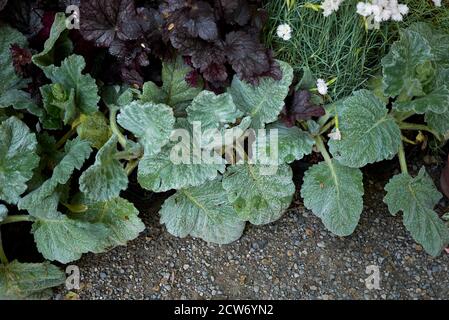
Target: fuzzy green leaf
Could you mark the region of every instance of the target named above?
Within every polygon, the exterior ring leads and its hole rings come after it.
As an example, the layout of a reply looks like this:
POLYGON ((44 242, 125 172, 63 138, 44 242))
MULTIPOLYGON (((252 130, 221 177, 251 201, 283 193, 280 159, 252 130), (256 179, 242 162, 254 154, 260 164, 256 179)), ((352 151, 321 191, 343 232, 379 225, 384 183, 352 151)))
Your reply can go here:
POLYGON ((80 124, 77 128, 77 132, 81 139, 88 141, 93 148, 100 149, 110 138, 112 133, 106 118, 101 112, 97 112, 90 115, 81 115, 80 120, 80 124))
POLYGON ((116 105, 114 106, 122 107, 130 104, 134 99, 134 93, 140 92, 136 89, 130 88, 125 86, 121 87, 116 85, 117 86, 107 86, 103 87, 101 95, 105 103, 109 106, 116 105))
POLYGON ((145 230, 145 226, 138 216, 139 213, 133 204, 122 198, 118 198, 108 201, 93 201, 83 197, 79 201, 88 207, 88 210, 82 214, 76 216, 77 220, 88 222, 95 224, 101 223, 107 228, 108 234, 100 246, 102 250, 106 250, 118 246, 126 245, 127 242, 135 239, 145 230))
POLYGON ((212 92, 208 91, 202 91, 193 101, 191 105, 187 109, 188 121, 192 124, 195 122, 200 122, 203 130, 218 128, 226 124, 231 124, 235 123, 237 119, 243 115, 236 107, 231 96, 227 93, 216 95, 212 92))
POLYGON ((117 151, 118 138, 114 136, 97 152, 95 163, 83 173, 79 180, 80 186, 80 190, 89 198, 98 201, 105 201, 110 200, 119 196, 121 191, 125 190, 128 185, 128 176, 120 161, 115 158, 117 151))
POLYGON ((202 239, 206 241, 221 244, 227 244, 237 240, 241 237, 245 226, 245 222, 239 219, 233 207, 229 202, 220 180, 218 179, 196 187, 179 190, 177 193, 166 200, 160 212, 161 216, 161 223, 166 225, 168 231, 175 236, 180 237, 185 237, 189 235, 202 239))
POLYGON ((41 87, 41 93, 43 97, 44 107, 47 111, 47 113, 44 124, 49 129, 57 129, 61 126, 59 123, 62 119, 66 125, 75 120, 78 113, 91 114, 95 113, 98 109, 97 105, 100 99, 98 95, 98 88, 94 79, 89 75, 83 75, 82 72, 85 67, 85 59, 81 56, 75 55, 71 55, 62 62, 60 68, 53 65, 46 67, 45 72, 46 75, 54 84, 41 87))
POLYGON ((266 126, 266 135, 264 138, 259 134, 256 141, 253 145, 253 154, 257 155, 257 159, 258 163, 267 164, 276 164, 291 163, 296 160, 301 160, 304 156, 312 153, 312 149, 315 143, 310 134, 296 127, 289 128, 279 121, 266 126), (273 163, 271 156, 272 148, 270 139, 277 131, 277 140, 278 156, 273 163))
POLYGON ((284 105, 284 101, 288 94, 293 78, 293 68, 285 62, 279 61, 283 75, 281 80, 277 81, 270 77, 263 78, 257 86, 252 85, 241 80, 235 75, 231 86, 228 91, 231 95, 238 108, 253 119, 252 127, 257 129, 264 128, 265 124, 276 121, 284 105))
POLYGON ((213 180, 218 176, 218 172, 224 173, 225 167, 225 160, 217 156, 212 156, 211 161, 203 161, 201 151, 199 147, 201 143, 193 135, 191 126, 186 119, 179 119, 175 126, 179 129, 175 132, 180 133, 181 142, 172 142, 165 146, 159 154, 152 156, 145 155, 139 164, 138 173, 138 181, 143 188, 156 192, 164 192, 173 189, 178 189, 202 185, 205 181, 213 180))
POLYGON ((39 158, 36 153, 37 149, 37 141, 35 136, 23 122, 15 117, 12 117, 0 124, 0 199, 12 204, 16 204, 19 200, 21 195, 27 190, 27 182, 33 177, 33 171, 39 164, 39 158))
POLYGON ((441 114, 439 114, 431 112, 427 112, 425 115, 425 120, 428 126, 442 136, 446 136, 449 132, 449 112, 441 114))
POLYGON ((422 37, 426 39, 431 48, 431 52, 434 56, 434 60, 438 65, 442 66, 449 67, 449 35, 445 33, 441 32, 434 28, 430 24, 423 22, 418 22, 411 25, 409 29, 419 33, 422 37))
POLYGON ((118 118, 118 122, 121 126, 135 135, 143 147, 146 156, 151 156, 160 152, 162 147, 168 143, 175 123, 175 118, 172 109, 166 105, 162 104, 146 103, 142 104, 136 101, 122 108, 118 118))
POLYGON ((51 293, 50 288, 58 286, 65 282, 65 274, 57 267, 47 262, 43 263, 21 263, 17 261, 14 261, 6 265, 0 264, 0 300, 21 299, 43 299, 51 297, 51 293))
POLYGON ((88 159, 92 151, 88 142, 79 138, 67 142, 65 148, 65 153, 64 157, 59 164, 55 167, 51 178, 46 181, 37 189, 30 193, 20 200, 19 207, 22 210, 26 210, 35 217, 40 218, 48 216, 52 216, 56 214, 60 196, 58 187, 66 185, 75 170, 82 167, 86 159, 88 159))
POLYGON ((411 101, 401 102, 395 102, 393 106, 394 109, 400 112, 405 112, 412 111, 419 114, 424 114, 430 112, 439 114, 443 114, 448 112, 449 106, 449 90, 446 86, 442 86, 435 89, 428 94, 422 97, 417 98, 411 101))
POLYGON ((330 166, 325 161, 313 166, 305 173, 303 185, 301 189, 301 195, 304 200, 304 205, 322 220, 327 229, 333 233, 340 236, 347 236, 353 233, 359 221, 363 208, 363 187, 362 174, 359 169, 345 167, 333 159, 330 166))
POLYGON ((248 163, 230 166, 223 177, 223 186, 228 195, 228 199, 233 205, 240 218, 245 221, 249 221, 253 224, 258 225, 268 224, 279 219, 291 204, 295 190, 295 186, 292 179, 293 175, 290 166, 284 164, 277 167, 267 167, 254 165, 248 163))
POLYGON ((400 31, 400 40, 393 44, 390 51, 382 60, 383 71, 384 79, 383 78, 384 93, 391 97, 395 97, 405 93, 408 97, 423 96, 423 90, 421 82, 417 73, 417 68, 422 65, 431 61, 434 57, 431 52, 431 48, 425 38, 420 34, 414 31, 408 29, 400 31))
POLYGON ((161 103, 165 104, 175 109, 176 111, 183 112, 185 109, 201 91, 204 85, 201 80, 196 87, 192 87, 186 81, 186 76, 194 70, 189 66, 185 64, 182 57, 179 57, 172 61, 163 63, 162 70, 162 88, 151 82, 144 83, 143 92, 140 98, 142 102, 151 102, 156 104, 161 103))
POLYGON ((23 79, 16 74, 10 49, 11 49, 11 45, 16 44, 23 48, 27 48, 28 44, 25 36, 24 36, 18 31, 4 24, 0 25, 0 79, 2 80, 0 83, 0 109, 9 107, 11 106, 19 110, 27 110, 31 113, 37 116, 42 116, 42 111, 31 98, 29 93, 22 90, 28 87, 29 80, 23 79))
POLYGON ((61 263, 69 263, 77 260, 81 258, 82 254, 90 252, 98 253, 104 250, 104 243, 109 235, 109 231, 107 227, 100 223, 92 223, 71 219, 64 215, 58 213, 51 215, 47 215, 44 217, 40 217, 37 221, 33 223, 32 232, 39 252, 43 255, 45 259, 52 261, 57 261, 61 263))
POLYGON ((433 256, 437 256, 449 243, 449 229, 445 224, 433 210, 433 209, 442 196, 436 188, 431 178, 426 172, 423 167, 416 178, 414 178, 407 174, 399 174, 392 178, 385 188, 387 194, 383 200, 387 204, 391 214, 396 215, 399 211, 403 211, 403 223, 414 239, 423 246, 426 251, 433 256))
POLYGON ((342 136, 342 140, 331 140, 329 143, 330 151, 336 159, 343 165, 355 168, 359 168, 371 163, 392 158, 397 154, 401 141, 401 132, 393 117, 388 114, 388 110, 380 100, 372 93, 366 90, 361 90, 356 92, 350 97, 343 102, 344 106, 341 111, 339 116, 340 124, 339 128, 342 136))
POLYGON ((33 56, 32 59, 33 63, 44 70, 48 67, 57 63, 56 59, 56 55, 63 56, 64 58, 70 54, 73 50, 73 46, 68 36, 69 31, 66 27, 66 15, 63 13, 57 13, 55 16, 54 22, 51 28, 49 38, 45 42, 43 51, 33 56))

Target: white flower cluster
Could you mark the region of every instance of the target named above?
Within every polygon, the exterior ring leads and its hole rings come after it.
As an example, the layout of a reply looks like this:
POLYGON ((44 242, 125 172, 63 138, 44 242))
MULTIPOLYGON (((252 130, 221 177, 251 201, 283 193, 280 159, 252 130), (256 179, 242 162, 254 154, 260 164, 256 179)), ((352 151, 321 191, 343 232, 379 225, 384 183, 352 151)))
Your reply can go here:
POLYGON ((442 5, 442 1, 440 0, 432 0, 435 6, 437 7, 441 7, 442 5))
POLYGON ((277 36, 281 38, 286 41, 290 40, 292 36, 292 31, 291 27, 287 24, 282 24, 277 27, 277 36))
POLYGON ((371 17, 375 23, 379 23, 383 21, 393 20, 394 21, 403 21, 403 16, 408 14, 409 9, 406 5, 398 3, 398 0, 371 0, 371 2, 359 2, 357 5, 357 13, 365 17, 371 17))
POLYGON ((343 0, 325 0, 321 3, 321 7, 323 10, 323 14, 325 17, 330 16, 333 12, 337 12, 343 0))
POLYGON ((324 79, 318 79, 317 82, 317 88, 318 92, 322 95, 326 95, 328 91, 328 87, 327 84, 324 79))

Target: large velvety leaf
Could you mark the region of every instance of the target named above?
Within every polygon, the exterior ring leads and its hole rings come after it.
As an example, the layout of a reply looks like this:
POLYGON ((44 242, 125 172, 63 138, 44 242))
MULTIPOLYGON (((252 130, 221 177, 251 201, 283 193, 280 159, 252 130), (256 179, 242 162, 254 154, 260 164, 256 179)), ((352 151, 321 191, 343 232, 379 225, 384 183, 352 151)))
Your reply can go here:
POLYGON ((44 70, 48 67, 59 62, 55 60, 57 54, 63 58, 64 58, 72 52, 73 46, 68 36, 68 31, 66 27, 66 15, 63 13, 57 13, 55 16, 54 22, 51 28, 49 38, 45 41, 43 51, 33 56, 32 59, 33 63, 44 70))
POLYGON ((436 88, 428 94, 422 97, 417 98, 411 101, 401 102, 395 102, 393 106, 395 110, 402 112, 414 111, 415 113, 422 114, 430 112, 438 114, 443 114, 448 112, 449 106, 449 90, 445 85, 440 87, 436 88))
POLYGON ((81 139, 86 140, 90 143, 93 148, 99 149, 110 139, 111 135, 111 131, 106 118, 101 112, 97 112, 90 115, 84 115, 84 114, 80 116, 80 124, 77 128, 77 132, 81 139))
POLYGON ((399 211, 403 211, 403 221, 405 226, 415 240, 422 245, 429 254, 436 256, 449 244, 449 229, 445 224, 433 210, 434 206, 438 203, 442 196, 437 190, 431 178, 422 167, 417 177, 412 177, 408 174, 399 174, 392 178, 385 188, 387 194, 383 200, 387 204, 391 214, 396 215, 399 211))
POLYGON ((333 233, 340 236, 347 236, 353 233, 359 221, 363 208, 363 187, 362 174, 359 169, 346 167, 340 164, 336 161, 332 159, 331 165, 323 162, 313 166, 305 173, 303 185, 301 189, 301 195, 304 200, 304 205, 322 220, 327 229, 333 233))
POLYGON ((187 109, 188 121, 192 124, 195 122, 200 122, 203 130, 219 128, 226 124, 231 124, 235 123, 237 119, 243 115, 236 107, 230 94, 226 93, 220 95, 216 95, 212 92, 208 91, 203 91, 194 99, 192 103, 187 109))
POLYGON ((33 171, 39 164, 39 158, 36 153, 37 149, 37 141, 35 136, 24 123, 15 117, 12 117, 0 124, 0 199, 12 204, 16 204, 19 200, 21 195, 27 190, 27 182, 33 177, 33 171))
POLYGON ((38 250, 47 260, 56 261, 66 264, 81 258, 82 254, 90 252, 98 253, 104 250, 104 243, 109 234, 107 227, 100 223, 92 223, 71 219, 64 215, 58 213, 53 215, 46 215, 46 217, 40 217, 37 221, 33 223, 32 231, 38 250))
POLYGON ((64 159, 54 168, 52 177, 46 181, 37 189, 33 191, 20 200, 19 207, 22 210, 27 210, 32 215, 38 218, 56 215, 60 196, 58 187, 66 185, 75 170, 81 168, 86 160, 90 157, 91 149, 89 143, 86 141, 77 138, 74 140, 66 142, 64 159))
POLYGON ((201 153, 194 152, 200 147, 200 142, 193 136, 190 124, 184 119, 179 119, 176 125, 179 129, 183 129, 182 132, 176 131, 176 133, 180 133, 181 141, 177 143, 172 142, 165 146, 159 154, 152 156, 146 156, 140 161, 138 171, 138 181, 143 188, 156 192, 164 192, 173 189, 178 189, 201 185, 209 180, 213 180, 218 176, 218 172, 224 172, 225 168, 225 163, 223 158, 217 156, 213 157, 212 161, 206 163, 202 160, 201 153))
POLYGON ((209 180, 213 180, 218 176, 218 172, 224 172, 225 166, 222 160, 222 164, 213 164, 193 163, 193 160, 186 163, 175 163, 170 159, 170 155, 175 145, 170 143, 168 146, 164 147, 161 153, 151 157, 144 157, 139 164, 138 175, 138 181, 143 188, 156 192, 164 192, 173 189, 178 189, 193 186, 198 186, 209 180))
POLYGON ((168 143, 175 123, 175 118, 172 110, 169 106, 162 104, 157 104, 148 102, 143 104, 135 101, 121 109, 121 112, 118 117, 118 122, 121 126, 135 135, 144 148, 145 154, 147 156, 151 156, 160 152, 162 147, 168 143))
POLYGON ((78 108, 84 113, 89 114, 96 112, 98 108, 97 104, 100 98, 98 95, 98 88, 94 79, 89 75, 83 75, 82 73, 86 65, 84 58, 78 55, 71 55, 62 62, 60 67, 54 66, 49 66, 45 71, 46 76, 54 83, 62 85, 67 91, 70 89, 75 89, 76 95, 76 103, 78 108))
POLYGON ((246 163, 229 167, 223 178, 223 186, 227 193, 229 200, 232 204, 237 212, 240 219, 251 222, 253 224, 262 225, 277 221, 290 206, 295 190, 295 186, 292 179, 293 175, 290 166, 284 164, 274 168, 270 168, 246 163))
POLYGON ((23 110, 27 110, 31 113, 38 116, 42 116, 42 111, 31 98, 29 94, 22 90, 27 88, 28 80, 23 79, 17 75, 13 63, 13 58, 11 54, 11 45, 17 45, 24 48, 28 45, 25 36, 16 30, 6 25, 2 24, 0 26, 0 79, 3 79, 0 83, 0 109, 12 106, 16 109, 23 110))
POLYGON ((340 128, 342 140, 331 140, 329 143, 330 150, 334 157, 342 164, 351 167, 360 168, 370 163, 393 158, 399 149, 401 141, 401 132, 393 117, 389 115, 387 109, 381 101, 372 93, 366 90, 361 90, 356 92, 342 103, 345 107, 341 108, 340 117, 340 128))
POLYGON ((400 40, 393 44, 390 51, 382 60, 383 71, 384 79, 383 78, 384 93, 392 98, 404 93, 410 97, 419 96, 423 95, 423 90, 422 85, 417 73, 417 67, 427 62, 431 61, 434 57, 431 52, 431 48, 425 38, 420 34, 414 31, 408 29, 400 31, 400 40))
POLYGON ((96 201, 105 201, 110 200, 119 196, 121 191, 126 189, 128 185, 128 176, 122 164, 114 157, 117 153, 117 146, 118 140, 116 136, 113 136, 99 151, 96 156, 96 160, 94 164, 83 173, 79 181, 80 189, 85 195, 87 197, 96 201))
POLYGON ((449 132, 449 112, 443 113, 444 114, 439 114, 431 112, 427 112, 425 115, 425 120, 427 124, 430 128, 434 130, 442 136, 446 136, 449 132))
POLYGON ((442 66, 449 67, 449 35, 433 28, 430 24, 423 22, 419 22, 411 25, 410 29, 418 33, 426 39, 429 44, 431 48, 431 52, 434 56, 434 61, 442 66))
POLYGON ((145 230, 145 226, 138 216, 139 213, 133 204, 122 198, 118 198, 108 201, 102 201, 90 200, 84 197, 80 200, 82 204, 87 206, 88 210, 84 213, 75 217, 80 220, 96 224, 98 223, 102 224, 106 227, 108 232, 107 236, 101 244, 102 250, 106 250, 117 246, 126 245, 127 242, 133 240, 139 236, 139 234, 145 230))
POLYGON ((255 86, 245 82, 235 76, 231 86, 228 91, 232 96, 237 107, 247 115, 251 116, 253 120, 252 128, 264 128, 265 124, 276 121, 278 116, 281 112, 284 105, 284 101, 288 94, 289 88, 293 79, 293 68, 285 62, 279 61, 283 75, 280 81, 275 80, 269 77, 261 79, 259 85, 255 86))
POLYGON ((0 264, 0 300, 19 299, 25 299, 50 298, 52 292, 47 289, 61 285, 65 282, 65 274, 57 267, 47 262, 43 263, 21 263, 17 261, 14 261, 6 265, 0 264))
POLYGON ((312 153, 312 149, 315 143, 310 134, 295 126, 290 128, 287 127, 279 121, 266 126, 266 135, 264 137, 258 133, 256 143, 253 144, 253 154, 257 155, 257 162, 268 165, 271 164, 273 165, 287 163, 291 163, 296 160, 301 160, 304 156, 312 153), (273 137, 277 137, 277 142, 274 142, 277 147, 278 156, 274 160, 274 155, 270 156, 273 151, 271 145, 273 137))
POLYGON ((221 244, 227 244, 237 240, 241 237, 246 223, 240 219, 232 206, 229 202, 221 183, 220 178, 197 187, 182 189, 166 200, 160 212, 161 216, 161 223, 166 225, 168 231, 175 236, 181 237, 185 237, 189 235, 200 238, 206 241, 221 244))
POLYGON ((180 112, 184 111, 185 109, 197 95, 201 92, 203 85, 202 81, 199 81, 198 85, 193 87, 186 81, 186 76, 194 70, 190 66, 186 65, 181 57, 179 57, 175 60, 170 62, 164 62, 162 70, 162 87, 159 87, 152 82, 145 83, 143 87, 143 92, 141 96, 141 101, 144 102, 163 103, 171 107, 180 112))

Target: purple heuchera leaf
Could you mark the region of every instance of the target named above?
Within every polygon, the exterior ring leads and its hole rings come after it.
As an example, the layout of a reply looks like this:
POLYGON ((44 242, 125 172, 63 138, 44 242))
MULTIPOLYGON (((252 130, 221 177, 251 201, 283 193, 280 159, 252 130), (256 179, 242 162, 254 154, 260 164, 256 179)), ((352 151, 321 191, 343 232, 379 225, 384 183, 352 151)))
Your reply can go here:
POLYGON ((309 91, 305 90, 295 91, 292 104, 284 108, 281 116, 282 120, 286 125, 290 127, 295 125, 296 121, 305 120, 309 120, 315 117, 319 117, 324 115, 325 111, 322 106, 316 105, 312 102, 312 95, 309 91))
POLYGON ((134 0, 82 0, 80 4, 81 28, 81 33, 86 40, 95 41, 95 44, 100 47, 110 47, 117 41, 136 40, 142 33, 141 27, 137 18, 137 12, 134 4, 134 0))
POLYGON ((31 52, 28 49, 20 47, 18 44, 12 44, 10 50, 14 67, 17 74, 23 77, 26 75, 27 71, 27 67, 31 64, 32 60, 31 61, 32 56, 31 52))
POLYGON ((0 11, 3 10, 3 9, 6 5, 8 2, 8 0, 0 0, 0 11))
POLYGON ((280 69, 272 57, 270 52, 259 42, 259 34, 263 17, 262 11, 250 3, 258 3, 257 1, 235 0, 196 1, 190 0, 167 0, 161 5, 160 10, 165 20, 164 34, 163 38, 179 51, 181 55, 191 57, 193 67, 199 70, 205 80, 216 86, 223 84, 229 79, 229 65, 241 79, 256 84, 259 78, 269 76, 279 79, 280 69))

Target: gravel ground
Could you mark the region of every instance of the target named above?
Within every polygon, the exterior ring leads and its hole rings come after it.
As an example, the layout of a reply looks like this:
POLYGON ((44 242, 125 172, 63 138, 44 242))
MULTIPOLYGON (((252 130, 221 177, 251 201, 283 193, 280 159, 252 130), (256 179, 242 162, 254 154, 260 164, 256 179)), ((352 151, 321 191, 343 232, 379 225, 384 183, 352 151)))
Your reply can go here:
MULTIPOLYGON (((365 209, 359 226, 352 236, 345 238, 334 236, 325 230, 320 221, 302 206, 301 200, 297 200, 290 211, 279 221, 268 226, 259 227, 249 226, 241 240, 227 246, 212 245, 196 239, 178 239, 171 236, 159 225, 156 208, 143 216, 148 228, 139 238, 125 247, 117 248, 107 254, 87 255, 77 263, 81 271, 81 288, 77 293, 80 299, 447 299, 449 295, 449 254, 444 254, 436 258, 429 257, 411 238, 402 225, 401 216, 391 217, 382 201, 384 182, 374 182, 365 177, 366 192, 365 199, 365 209), (380 289, 367 289, 365 279, 369 276, 365 269, 371 265, 378 266, 380 271, 380 289)), ((67 292, 62 288, 54 298, 63 299, 67 292)))

